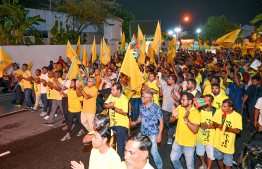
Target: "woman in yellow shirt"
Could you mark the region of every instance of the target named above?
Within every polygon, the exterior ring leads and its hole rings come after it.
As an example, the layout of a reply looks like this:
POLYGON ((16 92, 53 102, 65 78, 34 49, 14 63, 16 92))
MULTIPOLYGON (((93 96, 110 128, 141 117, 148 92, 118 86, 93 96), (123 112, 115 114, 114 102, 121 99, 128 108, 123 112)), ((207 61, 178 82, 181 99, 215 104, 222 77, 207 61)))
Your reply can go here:
MULTIPOLYGON (((70 135, 72 125, 74 116, 75 116, 77 120, 81 127, 81 129, 77 135, 77 136, 81 136, 84 132, 84 127, 81 122, 81 112, 82 108, 81 101, 83 101, 83 97, 79 88, 77 88, 77 79, 72 79, 71 82, 70 87, 67 93, 61 92, 61 93, 64 97, 68 97, 68 112, 69 110, 68 119, 68 123, 67 134, 60 140, 63 141, 64 141, 71 138, 70 135)), ((79 83, 78 85, 80 85, 79 83)))
MULTIPOLYGON (((109 144, 111 137, 111 130, 109 127, 105 126, 100 126, 102 127, 97 128, 95 132, 94 131, 94 136, 92 140, 92 143, 93 147, 91 151, 89 162, 89 169, 115 169, 121 161, 119 156, 115 150, 111 147, 110 148, 109 144)), ((80 168, 84 169, 84 166, 82 162, 78 163, 75 161, 71 161, 72 168, 80 168)))

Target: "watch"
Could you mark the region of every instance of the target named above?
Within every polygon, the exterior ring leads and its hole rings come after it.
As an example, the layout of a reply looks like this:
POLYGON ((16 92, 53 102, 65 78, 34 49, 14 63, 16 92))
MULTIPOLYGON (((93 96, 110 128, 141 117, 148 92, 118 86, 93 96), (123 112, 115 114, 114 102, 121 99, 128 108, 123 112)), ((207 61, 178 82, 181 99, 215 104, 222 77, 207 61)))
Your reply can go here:
POLYGON ((188 120, 186 120, 185 123, 186 124, 190 121, 188 120))
POLYGON ((115 107, 114 107, 111 109, 115 111, 115 107))

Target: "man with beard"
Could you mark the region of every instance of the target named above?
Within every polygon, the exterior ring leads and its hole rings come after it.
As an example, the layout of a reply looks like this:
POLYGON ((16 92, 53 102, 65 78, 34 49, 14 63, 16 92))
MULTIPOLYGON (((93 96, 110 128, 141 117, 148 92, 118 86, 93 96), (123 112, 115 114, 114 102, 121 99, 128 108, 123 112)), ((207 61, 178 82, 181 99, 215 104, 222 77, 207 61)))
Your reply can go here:
POLYGON ((179 159, 183 153, 185 157, 187 169, 193 169, 194 167, 194 155, 196 143, 197 134, 198 130, 201 120, 201 116, 198 110, 194 107, 193 102, 193 98, 194 98, 193 94, 189 93, 184 93, 182 96, 181 101, 181 105, 176 108, 174 106, 172 112, 173 113, 171 117, 170 118, 170 122, 174 122, 178 118, 176 134, 175 140, 172 146, 172 150, 170 156, 172 162, 175 168, 176 169, 182 169, 182 167, 179 159))
POLYGON ((195 96, 193 97, 200 98, 202 97, 202 93, 196 89, 196 86, 197 84, 195 79, 188 79, 187 82, 186 89, 188 89, 184 91, 186 92, 191 93, 195 96))
POLYGON ((218 83, 213 83, 212 86, 212 94, 214 98, 213 107, 217 108, 215 109, 219 109, 222 107, 222 103, 225 99, 229 99, 227 98, 229 97, 219 92, 221 91, 220 86, 218 83))
POLYGON ((160 88, 160 96, 164 95, 163 96, 162 112, 163 114, 165 125, 169 128, 168 135, 168 139, 167 144, 172 144, 172 140, 175 130, 176 126, 172 123, 169 122, 170 117, 172 114, 172 108, 174 104, 177 106, 179 105, 180 95, 176 90, 175 90, 178 85, 176 83, 176 78, 174 75, 170 75, 167 81, 164 81, 160 76, 159 79, 160 83, 158 83, 158 87, 160 88))

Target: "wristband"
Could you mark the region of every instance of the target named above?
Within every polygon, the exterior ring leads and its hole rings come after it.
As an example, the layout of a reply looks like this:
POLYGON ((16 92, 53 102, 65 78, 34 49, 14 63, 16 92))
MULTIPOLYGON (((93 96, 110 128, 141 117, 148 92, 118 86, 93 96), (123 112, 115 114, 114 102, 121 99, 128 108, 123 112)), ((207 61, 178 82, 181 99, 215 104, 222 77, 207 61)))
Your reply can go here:
POLYGON ((115 107, 113 107, 112 110, 115 111, 115 107))

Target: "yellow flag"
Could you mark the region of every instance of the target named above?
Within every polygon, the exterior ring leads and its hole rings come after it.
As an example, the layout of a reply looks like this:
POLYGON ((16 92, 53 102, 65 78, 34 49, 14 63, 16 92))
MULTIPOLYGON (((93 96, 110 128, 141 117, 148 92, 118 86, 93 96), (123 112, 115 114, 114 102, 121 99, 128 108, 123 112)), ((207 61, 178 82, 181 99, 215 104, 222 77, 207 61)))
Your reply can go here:
POLYGON ((130 50, 130 45, 129 45, 125 56, 122 64, 120 72, 121 72, 128 76, 130 79, 129 85, 128 85, 130 89, 134 90, 135 89, 141 85, 145 82, 141 72, 140 71, 140 70, 133 54, 132 50, 130 50))
POLYGON ((202 42, 201 41, 199 37, 198 36, 198 41, 200 49, 201 48, 203 48, 202 42))
POLYGON ((32 68, 33 61, 32 61, 28 63, 28 68, 30 71, 31 66, 32 68))
POLYGON ((92 63, 94 63, 97 59, 96 45, 96 42, 94 38, 93 44, 91 48, 92 58, 92 63))
POLYGON ((102 64, 107 65, 108 61, 107 51, 106 50, 106 46, 107 46, 104 40, 104 37, 102 41, 101 40, 100 51, 100 58, 99 59, 102 64))
POLYGON ((80 55, 81 46, 80 41, 80 36, 77 43, 76 53, 79 58, 80 55))
MULTIPOLYGON (((72 61, 74 57, 74 56, 78 56, 77 55, 75 51, 71 45, 69 41, 68 40, 67 47, 67 52, 66 50, 67 56, 70 60, 72 63, 72 61)), ((77 64, 81 64, 81 61, 77 58, 76 57, 77 62, 77 64)))
POLYGON ((161 28, 160 25, 159 20, 157 26, 155 33, 153 41, 151 45, 151 47, 155 52, 156 53, 157 53, 162 42, 161 28))
POLYGON ((85 66, 83 67, 87 67, 88 63, 87 65, 88 59, 86 51, 86 47, 85 45, 82 56, 83 59, 82 64, 85 66))
POLYGON ((221 43, 230 42, 234 43, 234 42, 238 35, 241 29, 239 29, 234 31, 233 31, 225 35, 218 39, 217 40, 216 42, 219 44, 221 43))
POLYGON ((107 47, 107 53, 109 61, 111 61, 111 50, 109 44, 107 47))
POLYGON ((193 47, 191 46, 186 42, 184 44, 184 48, 188 48, 191 49, 193 47))
POLYGON ((242 56, 246 55, 247 53, 247 49, 246 44, 244 39, 243 41, 243 45, 242 52, 242 56))
POLYGON ((120 50, 125 48, 125 33, 123 33, 121 39, 120 38, 121 45, 120 50))
POLYGON ((139 52, 140 55, 138 61, 138 66, 140 66, 145 63, 146 51, 146 42, 145 37, 144 39, 139 52))
POLYGON ((71 79, 75 79, 79 80, 79 81, 82 85, 83 86, 84 86, 83 83, 84 85, 83 81, 79 67, 78 63, 77 62, 76 57, 71 64, 70 70, 68 74, 68 79, 73 80, 71 79))
POLYGON ((176 48, 175 50, 176 46, 177 40, 175 36, 170 43, 167 53, 168 57, 167 56, 167 61, 170 65, 171 64, 173 60, 176 56, 176 48))
POLYGON ((222 43, 217 45, 220 47, 227 48, 231 48, 232 44, 233 43, 222 43))
POLYGON ((151 46, 150 44, 149 50, 147 55, 150 59, 151 62, 156 66, 158 65, 156 64, 154 55, 155 55, 154 51, 151 47, 151 46))
POLYGON ((138 42, 142 41, 144 37, 143 38, 143 34, 139 26, 138 27, 138 31, 137 40, 138 42))
POLYGON ((210 50, 210 47, 205 41, 204 44, 208 50, 209 48, 210 50))
POLYGON ((4 71, 3 73, 4 68, 5 68, 14 61, 13 60, 7 53, 6 53, 2 47, 0 47, 0 78, 3 77, 4 71))

